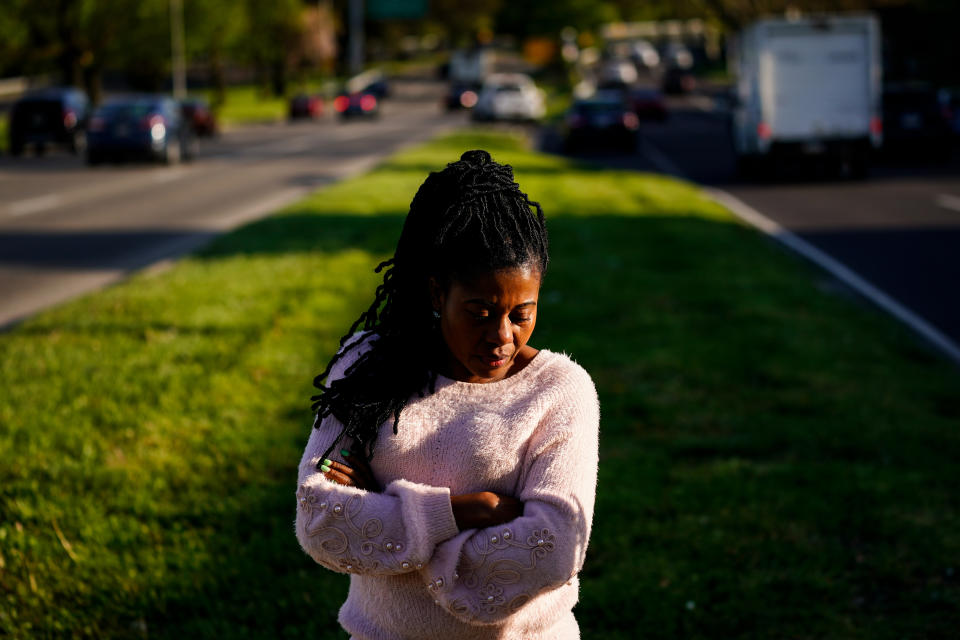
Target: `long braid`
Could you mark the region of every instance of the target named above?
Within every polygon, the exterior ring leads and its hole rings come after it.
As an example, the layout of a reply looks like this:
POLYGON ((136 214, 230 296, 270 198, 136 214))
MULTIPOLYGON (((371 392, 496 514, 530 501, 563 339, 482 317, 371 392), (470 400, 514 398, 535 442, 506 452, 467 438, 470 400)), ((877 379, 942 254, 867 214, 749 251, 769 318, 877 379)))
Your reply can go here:
POLYGON ((371 458, 379 427, 392 418, 394 434, 398 430, 400 414, 413 394, 434 393, 437 374, 433 369, 444 347, 432 314, 428 285, 431 275, 444 283, 474 274, 530 265, 544 275, 548 264, 548 239, 541 205, 530 200, 513 180, 512 167, 494 162, 486 151, 476 150, 464 153, 459 161, 448 164, 443 171, 431 173, 414 196, 393 258, 380 263, 374 271, 385 273, 371 304, 357 319, 340 341, 340 349, 313 383, 321 392, 312 397, 317 427, 332 413, 344 426, 321 458, 325 458, 345 436, 354 439, 366 455, 371 458), (335 364, 365 340, 349 340, 361 330, 375 334, 376 340, 335 382, 325 383, 335 364), (431 350, 423 353, 424 344, 431 350))

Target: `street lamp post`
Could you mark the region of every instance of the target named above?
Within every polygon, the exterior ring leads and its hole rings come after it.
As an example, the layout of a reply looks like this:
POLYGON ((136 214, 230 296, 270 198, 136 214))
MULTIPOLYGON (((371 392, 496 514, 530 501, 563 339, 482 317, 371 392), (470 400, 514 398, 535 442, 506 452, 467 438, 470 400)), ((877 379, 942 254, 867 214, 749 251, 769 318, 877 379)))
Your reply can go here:
POLYGON ((187 88, 185 62, 184 41, 183 0, 170 0, 171 34, 172 66, 173 94, 175 98, 183 100, 186 96, 187 88))

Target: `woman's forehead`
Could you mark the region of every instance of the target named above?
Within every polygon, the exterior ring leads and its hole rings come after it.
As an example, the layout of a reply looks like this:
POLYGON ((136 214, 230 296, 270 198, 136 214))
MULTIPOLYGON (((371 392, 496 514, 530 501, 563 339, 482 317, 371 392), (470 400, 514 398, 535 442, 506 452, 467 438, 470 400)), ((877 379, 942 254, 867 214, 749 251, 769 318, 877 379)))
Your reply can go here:
POLYGON ((541 282, 540 271, 534 266, 530 265, 479 273, 466 277, 453 279, 451 283, 451 293, 455 293, 458 297, 467 298, 477 297, 487 301, 495 301, 507 298, 512 299, 529 298, 535 301, 541 282))

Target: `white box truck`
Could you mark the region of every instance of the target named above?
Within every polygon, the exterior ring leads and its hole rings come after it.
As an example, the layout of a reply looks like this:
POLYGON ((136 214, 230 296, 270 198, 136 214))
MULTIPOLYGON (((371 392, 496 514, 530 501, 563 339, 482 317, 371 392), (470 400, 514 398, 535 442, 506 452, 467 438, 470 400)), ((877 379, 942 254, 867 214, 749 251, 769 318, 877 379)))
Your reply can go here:
POLYGON ((729 62, 736 79, 731 122, 732 140, 739 168, 746 173, 777 166, 779 160, 792 156, 817 155, 831 159, 843 176, 856 177, 864 174, 871 149, 878 148, 882 142, 880 29, 876 17, 862 14, 806 17, 761 20, 744 29, 734 40, 729 62))

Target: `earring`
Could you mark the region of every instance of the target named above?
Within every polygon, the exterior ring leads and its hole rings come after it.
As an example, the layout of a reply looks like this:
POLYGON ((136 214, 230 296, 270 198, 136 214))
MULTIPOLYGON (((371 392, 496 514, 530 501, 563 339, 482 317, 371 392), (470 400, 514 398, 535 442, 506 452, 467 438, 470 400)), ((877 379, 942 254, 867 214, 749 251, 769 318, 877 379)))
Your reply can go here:
POLYGON ((433 310, 432 314, 434 319, 437 320, 439 320, 441 316, 438 310, 433 310))

